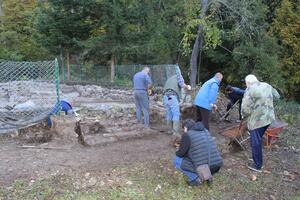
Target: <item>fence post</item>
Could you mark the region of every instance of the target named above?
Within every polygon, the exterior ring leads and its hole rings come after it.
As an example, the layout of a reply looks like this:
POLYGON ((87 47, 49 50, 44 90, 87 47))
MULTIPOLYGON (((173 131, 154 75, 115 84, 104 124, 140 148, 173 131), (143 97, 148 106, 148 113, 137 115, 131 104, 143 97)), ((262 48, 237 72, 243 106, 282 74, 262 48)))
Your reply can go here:
POLYGON ((58 115, 59 115, 61 110, 60 97, 60 92, 59 94, 60 88, 59 73, 59 67, 58 62, 56 57, 55 60, 55 78, 56 88, 57 102, 56 107, 57 105, 58 115))
POLYGON ((98 72, 99 70, 97 69, 99 68, 94 65, 94 68, 96 72, 96 84, 98 84, 98 72))
POLYGON ((113 54, 111 58, 111 64, 110 62, 111 66, 111 82, 113 83, 115 79, 115 58, 113 54))

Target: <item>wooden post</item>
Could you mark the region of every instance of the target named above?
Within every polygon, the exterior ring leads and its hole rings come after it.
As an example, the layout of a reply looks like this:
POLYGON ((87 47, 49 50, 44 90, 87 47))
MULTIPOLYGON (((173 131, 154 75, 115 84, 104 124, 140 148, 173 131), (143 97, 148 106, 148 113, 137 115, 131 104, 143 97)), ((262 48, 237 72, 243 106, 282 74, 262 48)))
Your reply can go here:
POLYGON ((112 53, 111 59, 111 63, 110 61, 111 67, 111 81, 113 84, 115 77, 115 57, 112 53))
POLYGON ((70 56, 69 51, 70 50, 66 49, 66 60, 67 64, 66 62, 67 68, 67 80, 70 81, 70 56))

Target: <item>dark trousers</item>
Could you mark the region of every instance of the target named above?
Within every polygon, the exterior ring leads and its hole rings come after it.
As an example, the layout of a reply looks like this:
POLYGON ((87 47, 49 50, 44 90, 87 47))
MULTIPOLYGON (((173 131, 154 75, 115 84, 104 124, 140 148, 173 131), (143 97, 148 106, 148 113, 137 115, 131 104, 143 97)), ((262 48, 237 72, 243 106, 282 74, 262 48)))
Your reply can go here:
POLYGON ((262 169, 261 168, 263 164, 263 159, 262 146, 262 142, 263 136, 269 125, 266 126, 252 130, 248 131, 250 132, 251 145, 252 149, 252 157, 254 161, 255 165, 258 169, 262 169))
MULTIPOLYGON (((230 101, 227 105, 226 112, 229 111, 236 102, 234 102, 230 101)), ((239 120, 243 119, 242 118, 241 113, 241 107, 242 101, 241 100, 237 100, 240 102, 238 102, 239 106, 239 120)), ((226 119, 229 115, 229 112, 225 117, 226 119)))
POLYGON ((196 107, 196 117, 197 115, 196 121, 198 121, 196 122, 201 121, 206 129, 209 130, 209 122, 210 112, 212 112, 204 108, 197 106, 196 107))

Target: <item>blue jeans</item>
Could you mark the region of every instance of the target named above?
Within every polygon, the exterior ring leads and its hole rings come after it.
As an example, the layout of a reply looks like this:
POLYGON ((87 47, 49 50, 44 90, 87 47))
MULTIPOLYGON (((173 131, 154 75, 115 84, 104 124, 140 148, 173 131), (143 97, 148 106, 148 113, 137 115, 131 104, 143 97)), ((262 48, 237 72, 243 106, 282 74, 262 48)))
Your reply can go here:
POLYGON ((198 178, 198 174, 196 173, 184 170, 181 168, 181 164, 183 160, 183 158, 176 156, 174 160, 174 163, 173 163, 176 168, 177 169, 182 172, 183 172, 183 174, 187 177, 189 182, 196 180, 198 178))
POLYGON ((251 145, 252 149, 252 157, 254 161, 255 165, 257 169, 261 169, 261 168, 263 164, 263 160, 262 145, 262 140, 263 136, 269 125, 266 126, 252 130, 248 131, 250 132, 251 145))
POLYGON ((176 95, 175 97, 174 95, 167 97, 169 96, 164 95, 163 98, 163 102, 166 109, 166 120, 169 121, 174 121, 179 122, 180 114, 179 102, 176 95))
POLYGON ((148 91, 140 90, 135 90, 134 95, 136 110, 136 117, 139 122, 143 121, 142 120, 142 113, 143 111, 144 119, 144 125, 148 127, 149 125, 149 98, 147 92, 148 91))

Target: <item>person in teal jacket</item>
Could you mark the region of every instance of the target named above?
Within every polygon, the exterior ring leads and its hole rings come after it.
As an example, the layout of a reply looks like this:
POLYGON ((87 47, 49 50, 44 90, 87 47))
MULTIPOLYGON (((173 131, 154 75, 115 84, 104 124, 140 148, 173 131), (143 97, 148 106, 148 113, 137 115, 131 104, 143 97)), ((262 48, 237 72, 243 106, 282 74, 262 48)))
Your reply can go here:
POLYGON ((216 73, 214 77, 210 79, 203 84, 195 98, 194 103, 196 107, 197 115, 197 117, 196 121, 202 121, 203 124, 206 129, 209 130, 209 116, 212 109, 217 109, 216 101, 218 93, 220 82, 222 81, 223 75, 219 72, 217 73, 216 73))

